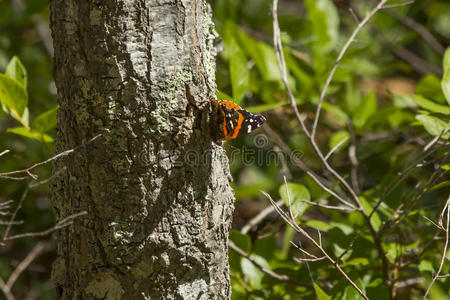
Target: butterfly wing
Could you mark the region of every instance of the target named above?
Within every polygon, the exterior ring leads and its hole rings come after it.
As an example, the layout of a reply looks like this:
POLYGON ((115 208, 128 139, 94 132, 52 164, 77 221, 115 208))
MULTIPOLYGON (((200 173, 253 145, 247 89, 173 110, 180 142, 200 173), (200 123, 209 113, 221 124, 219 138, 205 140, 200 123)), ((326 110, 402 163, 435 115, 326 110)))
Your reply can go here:
POLYGON ((230 101, 223 100, 218 103, 222 114, 221 127, 223 138, 227 140, 233 139, 239 136, 249 133, 262 125, 266 121, 265 117, 261 115, 253 114, 242 108, 236 104, 230 101))

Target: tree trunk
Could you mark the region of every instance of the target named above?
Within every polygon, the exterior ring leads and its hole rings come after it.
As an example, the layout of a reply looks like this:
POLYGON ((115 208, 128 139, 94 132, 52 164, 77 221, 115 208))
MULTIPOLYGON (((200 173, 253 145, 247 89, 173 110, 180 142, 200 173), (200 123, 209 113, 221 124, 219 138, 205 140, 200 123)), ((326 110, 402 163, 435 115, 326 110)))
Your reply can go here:
POLYGON ((79 146, 76 151, 56 164, 56 170, 67 169, 55 182, 53 201, 58 220, 81 211, 87 211, 87 215, 75 219, 73 225, 61 230, 57 235, 58 256, 54 264, 52 276, 59 296, 63 299, 229 299, 230 295, 227 243, 234 198, 229 185, 228 162, 222 147, 214 142, 210 128, 216 127, 211 100, 215 94, 214 29, 208 7, 204 0, 101 0, 50 0, 51 26, 55 51, 54 68, 59 104, 58 128, 56 153, 79 146), (102 135, 93 141, 88 141, 98 134, 102 135))

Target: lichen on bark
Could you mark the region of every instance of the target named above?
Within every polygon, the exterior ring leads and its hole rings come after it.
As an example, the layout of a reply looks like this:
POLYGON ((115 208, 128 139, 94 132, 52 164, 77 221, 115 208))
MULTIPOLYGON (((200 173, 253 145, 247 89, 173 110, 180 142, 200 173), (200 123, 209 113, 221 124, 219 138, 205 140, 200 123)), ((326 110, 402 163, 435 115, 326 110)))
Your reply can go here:
POLYGON ((213 41, 215 34, 207 4, 202 0, 145 0, 65 1, 51 0, 51 25, 55 50, 54 69, 60 107, 58 118, 57 152, 84 144, 97 134, 102 136, 54 165, 56 169, 67 168, 54 184, 53 201, 58 220, 80 211, 88 211, 87 215, 77 219, 72 226, 57 233, 58 256, 53 267, 53 279, 62 299, 228 299, 230 295, 227 243, 234 197, 229 185, 228 161, 222 147, 214 142, 210 129, 214 124, 210 101, 215 93, 213 41))

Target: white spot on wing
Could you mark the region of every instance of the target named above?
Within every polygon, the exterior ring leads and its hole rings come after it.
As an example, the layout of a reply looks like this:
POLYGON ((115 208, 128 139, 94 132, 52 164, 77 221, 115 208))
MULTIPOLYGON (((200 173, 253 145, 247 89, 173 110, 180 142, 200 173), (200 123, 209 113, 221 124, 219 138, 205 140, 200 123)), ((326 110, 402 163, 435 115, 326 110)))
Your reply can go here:
POLYGON ((247 133, 250 133, 252 130, 252 126, 250 125, 248 125, 247 129, 247 133))

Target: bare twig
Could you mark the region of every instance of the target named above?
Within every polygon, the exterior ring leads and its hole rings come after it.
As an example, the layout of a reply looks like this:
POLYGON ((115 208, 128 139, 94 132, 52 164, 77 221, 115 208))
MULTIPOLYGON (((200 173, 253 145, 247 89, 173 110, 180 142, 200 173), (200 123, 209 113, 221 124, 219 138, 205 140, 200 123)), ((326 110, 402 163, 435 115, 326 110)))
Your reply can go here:
MULTIPOLYGON (((252 228, 261 222, 268 216, 272 213, 274 212, 274 210, 273 206, 268 206, 259 213, 245 224, 241 229, 241 233, 246 234, 250 231, 251 227, 252 228)), ((280 201, 276 201, 277 205, 281 206, 285 205, 283 200, 278 200, 280 201)))
POLYGON ((27 237, 34 237, 47 235, 53 232, 73 224, 72 220, 76 218, 87 214, 86 210, 81 212, 77 213, 76 213, 67 217, 60 221, 53 227, 43 231, 39 232, 31 232, 20 234, 15 235, 8 237, 3 240, 10 240, 22 238, 27 237))
POLYGON ((278 206, 277 206, 275 201, 271 198, 269 194, 262 192, 269 200, 274 207, 278 213, 286 222, 288 224, 297 232, 301 234, 311 242, 315 247, 319 249, 329 262, 334 265, 337 270, 347 281, 364 299, 368 300, 367 296, 364 293, 351 279, 340 266, 336 261, 332 259, 324 249, 320 245, 316 240, 309 235, 306 231, 296 224, 295 220, 290 219, 290 217, 278 206))
POLYGON ((431 289, 432 286, 439 277, 446 259, 447 251, 449 242, 450 222, 450 197, 449 197, 445 206, 441 214, 442 217, 445 213, 446 210, 447 214, 445 230, 445 242, 443 252, 438 270, 433 278, 426 291, 423 298, 424 300, 427 298, 428 294, 431 289))
POLYGON ((353 209, 354 210, 356 210, 356 207, 351 203, 345 200, 338 195, 333 191, 321 183, 312 173, 308 172, 306 173, 319 185, 327 192, 333 196, 337 199, 342 203, 347 206, 353 209))
POLYGON ((348 140, 348 137, 346 137, 343 139, 328 152, 325 156, 325 160, 328 160, 331 155, 340 147, 348 140))
POLYGON ((292 109, 293 109, 297 119, 300 123, 303 130, 308 137, 312 136, 311 135, 307 128, 303 118, 302 117, 299 112, 295 100, 295 98, 288 84, 287 77, 287 70, 285 61, 284 56, 283 49, 280 37, 280 29, 278 23, 278 15, 277 10, 278 4, 278 0, 274 0, 272 9, 273 23, 273 39, 275 52, 281 75, 281 78, 288 94, 292 109))
POLYGON ((6 284, 0 276, 0 288, 5 296, 7 300, 15 300, 15 298, 6 284))
POLYGON ((11 150, 7 149, 5 150, 0 153, 0 157, 10 152, 10 151, 11 150))
POLYGON ((394 8, 398 7, 407 6, 412 4, 416 1, 414 0, 409 0, 411 1, 406 1, 402 3, 393 4, 389 5, 385 5, 384 4, 383 9, 394 8))
MULTIPOLYGON (((410 18, 394 10, 389 9, 383 11, 394 18, 407 27, 413 30, 419 34, 423 40, 427 42, 433 50, 442 55, 445 51, 445 47, 438 42, 434 37, 424 26, 410 18)), ((387 6, 383 7, 387 9, 387 6)))
POLYGON ((295 248, 303 253, 307 256, 313 259, 317 259, 318 257, 308 252, 301 247, 295 244, 294 242, 290 241, 290 244, 294 246, 295 248))
POLYGON ((35 246, 28 254, 23 261, 21 261, 14 271, 10 276, 6 284, 10 291, 12 287, 20 275, 30 264, 40 253, 45 247, 45 243, 44 242, 40 242, 35 245, 35 246))
POLYGON ((314 122, 311 133, 312 138, 314 139, 319 119, 322 106, 329 84, 330 84, 336 70, 345 53, 359 32, 374 14, 381 9, 382 9, 387 0, 381 0, 375 8, 373 8, 357 26, 341 50, 327 78, 324 86, 322 90, 320 95, 315 117, 314 122))
POLYGON ((101 136, 103 134, 99 134, 89 140, 84 144, 78 146, 72 149, 64 151, 44 161, 34 164, 31 166, 27 168, 21 170, 17 170, 13 171, 0 173, 0 177, 3 177, 18 174, 23 174, 23 173, 27 174, 34 179, 36 179, 36 175, 32 174, 31 175, 31 170, 39 166, 41 166, 53 161, 59 158, 70 155, 79 149, 89 144, 101 136))
MULTIPOLYGON (((381 244, 381 238, 375 230, 370 220, 369 214, 365 212, 362 204, 356 192, 342 176, 333 168, 330 165, 325 158, 315 140, 315 135, 322 105, 326 94, 326 91, 341 60, 349 46, 354 41, 357 34, 361 29, 375 13, 383 7, 387 0, 381 0, 374 9, 372 9, 358 25, 353 32, 341 50, 321 92, 312 130, 309 132, 303 119, 298 111, 295 99, 287 81, 287 72, 280 36, 280 30, 277 15, 277 9, 278 1, 274 0, 272 13, 273 17, 273 32, 274 46, 278 64, 280 69, 281 77, 297 119, 311 144, 317 156, 328 172, 332 174, 351 196, 352 199, 357 206, 357 210, 360 211, 364 218, 366 224, 369 229, 374 241, 375 247, 382 262, 382 272, 385 284, 390 287, 390 283, 388 269, 388 261, 381 244)), ((337 264, 334 264, 338 270, 337 264)), ((343 200, 341 197, 337 199, 343 200)), ((348 205, 345 200, 344 203, 348 205)))
POLYGON ((39 181, 32 181, 27 187, 22 194, 22 195, 16 208, 10 218, 9 223, 5 231, 3 236, 3 240, 6 240, 10 231, 11 227, 14 223, 15 218, 18 212, 21 208, 23 203, 27 196, 31 188, 47 183, 60 174, 64 171, 65 171, 65 168, 62 168, 53 174, 53 175, 46 179, 39 181))
POLYGON ((287 184, 286 177, 284 177, 284 181, 287 195, 288 199, 288 208, 290 215, 291 219, 294 220, 295 220, 295 218, 292 211, 292 207, 290 193, 289 189, 287 184))
POLYGON ((0 225, 11 225, 9 224, 14 225, 20 225, 24 224, 24 221, 22 220, 18 221, 14 221, 12 222, 6 221, 0 221, 0 225))
POLYGON ((360 192, 360 187, 358 179, 358 170, 359 162, 356 153, 356 140, 355 131, 352 123, 350 121, 348 125, 348 126, 351 142, 351 143, 348 149, 348 155, 350 159, 351 165, 351 178, 352 186, 356 193, 359 194, 360 192))
POLYGON ((323 204, 319 202, 315 202, 304 200, 301 201, 307 204, 324 208, 329 209, 342 211, 346 212, 350 212, 355 211, 355 209, 344 206, 335 206, 331 205, 323 204))
MULTIPOLYGON (((433 65, 429 63, 425 60, 418 56, 413 52, 405 48, 400 46, 393 49, 392 52, 399 58, 407 62, 410 66, 413 69, 417 72, 422 75, 426 75, 430 73, 440 76, 442 75, 442 71, 440 68, 433 65)), ((388 42, 384 41, 385 44, 388 44, 388 42)))
POLYGON ((312 285, 294 280, 293 280, 288 276, 283 274, 279 274, 271 270, 264 267, 251 257, 251 255, 247 253, 231 241, 229 241, 229 247, 235 251, 240 255, 246 258, 247 259, 256 267, 262 272, 271 277, 279 281, 291 283, 298 286, 304 286, 302 287, 312 288, 312 285))
POLYGON ((13 223, 18 212, 21 208, 24 201, 30 189, 30 185, 27 186, 27 187, 22 194, 22 195, 16 208, 11 216, 11 217, 6 228, 3 236, 3 240, 6 240, 13 223))
POLYGON ((300 263, 307 262, 313 262, 323 260, 327 258, 324 256, 321 257, 315 258, 299 258, 295 257, 293 258, 296 262, 300 263))
POLYGON ((443 131, 429 142, 424 148, 424 151, 426 151, 437 143, 441 137, 445 134, 446 134, 450 127, 450 121, 449 121, 443 131))

